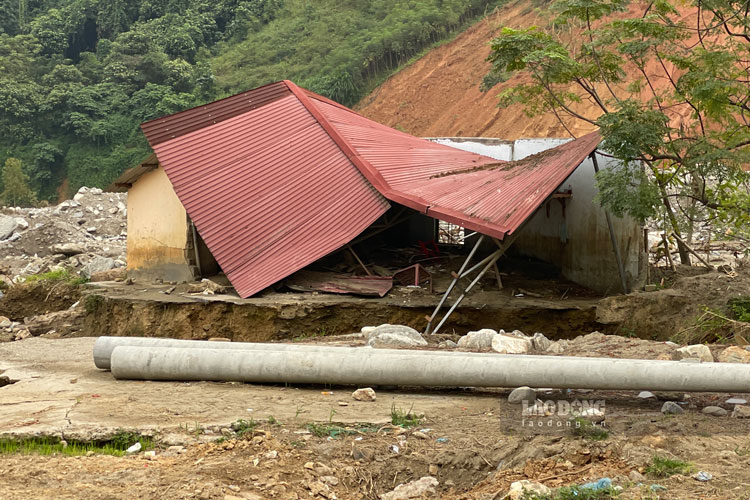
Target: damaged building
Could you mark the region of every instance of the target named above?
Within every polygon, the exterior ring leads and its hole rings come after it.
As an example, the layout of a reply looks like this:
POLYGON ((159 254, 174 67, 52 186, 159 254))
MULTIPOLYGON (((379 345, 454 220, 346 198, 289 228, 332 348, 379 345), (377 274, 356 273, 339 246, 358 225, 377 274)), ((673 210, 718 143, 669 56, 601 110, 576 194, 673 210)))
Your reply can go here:
POLYGON ((190 280, 223 272, 241 297, 249 297, 340 250, 352 250, 357 243, 398 239, 402 245, 439 241, 441 232, 455 230, 467 260, 456 276, 497 272, 497 262, 513 244, 513 252, 553 264, 565 278, 594 290, 611 293, 637 286, 644 268, 643 231, 636 220, 609 217, 595 201, 594 167, 609 168, 611 160, 595 153, 601 137, 595 132, 574 140, 520 140, 513 142, 479 138, 420 139, 370 120, 343 106, 284 80, 144 124, 143 130, 155 153, 119 177, 112 189, 128 191, 128 272, 137 279, 190 280))

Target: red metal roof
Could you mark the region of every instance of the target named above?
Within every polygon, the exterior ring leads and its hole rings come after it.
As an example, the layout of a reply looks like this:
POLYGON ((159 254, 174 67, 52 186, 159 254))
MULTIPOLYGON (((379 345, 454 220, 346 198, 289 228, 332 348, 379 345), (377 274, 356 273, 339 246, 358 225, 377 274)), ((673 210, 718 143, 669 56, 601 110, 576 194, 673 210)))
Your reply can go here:
POLYGON ((597 132, 518 162, 505 162, 420 139, 371 121, 332 101, 283 80, 223 100, 143 124, 144 131, 186 209, 206 243, 241 297, 250 296, 349 242, 389 208, 386 198, 438 218, 502 239, 519 227, 600 143, 597 132))

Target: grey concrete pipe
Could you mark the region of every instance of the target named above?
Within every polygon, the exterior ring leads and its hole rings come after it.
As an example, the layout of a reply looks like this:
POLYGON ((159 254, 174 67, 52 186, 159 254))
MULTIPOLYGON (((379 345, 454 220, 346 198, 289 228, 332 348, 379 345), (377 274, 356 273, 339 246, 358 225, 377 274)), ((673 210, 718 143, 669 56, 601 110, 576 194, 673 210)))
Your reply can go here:
MULTIPOLYGON (((185 340, 161 338, 125 337, 102 336, 96 340, 93 351, 94 363, 99 369, 110 369, 112 352, 116 346, 165 347, 196 349, 218 349, 268 351, 293 351, 297 350, 305 352, 337 353, 340 347, 321 345, 239 342, 213 342, 198 340, 185 340)), ((409 352, 416 355, 452 355, 450 351, 430 351, 414 350, 409 352)), ((475 353, 465 352, 462 354, 478 357, 495 356, 491 353, 475 353)), ((403 352, 402 350, 390 349, 377 349, 378 353, 382 354, 403 352)))
POLYGON ((475 387, 515 387, 519 386, 619 390, 646 390, 715 392, 750 392, 750 365, 725 363, 699 363, 601 358, 585 358, 490 354, 486 356, 469 356, 461 352, 416 354, 412 351, 396 350, 386 353, 378 349, 336 347, 334 354, 307 349, 280 351, 262 351, 223 349, 186 349, 166 347, 117 346, 112 352, 111 371, 117 379, 236 381, 278 383, 315 383, 353 385, 389 385, 475 387))

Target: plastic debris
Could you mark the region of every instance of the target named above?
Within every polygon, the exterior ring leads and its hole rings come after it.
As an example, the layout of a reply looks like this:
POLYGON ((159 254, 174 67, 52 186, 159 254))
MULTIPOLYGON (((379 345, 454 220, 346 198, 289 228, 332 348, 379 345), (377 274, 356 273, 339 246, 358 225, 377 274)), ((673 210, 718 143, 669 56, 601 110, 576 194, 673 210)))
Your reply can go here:
POLYGON ((649 489, 653 492, 667 491, 667 487, 657 484, 652 484, 649 489))
POLYGON ((139 452, 142 448, 141 442, 137 442, 126 450, 126 454, 133 454, 139 452))
POLYGON ((706 482, 711 480, 713 478, 712 474, 709 473, 704 471, 699 471, 699 472, 693 475, 692 477, 697 480, 702 482, 706 482))
POLYGON ((725 401, 726 404, 738 404, 742 405, 747 403, 747 400, 740 398, 731 398, 725 401))
POLYGON ((436 441, 439 443, 445 443, 449 441, 449 438, 443 437, 441 437, 436 439, 436 441))
POLYGON ((612 487, 612 480, 609 478, 602 478, 596 481, 584 484, 579 487, 581 489, 591 490, 595 491, 608 489, 612 487))

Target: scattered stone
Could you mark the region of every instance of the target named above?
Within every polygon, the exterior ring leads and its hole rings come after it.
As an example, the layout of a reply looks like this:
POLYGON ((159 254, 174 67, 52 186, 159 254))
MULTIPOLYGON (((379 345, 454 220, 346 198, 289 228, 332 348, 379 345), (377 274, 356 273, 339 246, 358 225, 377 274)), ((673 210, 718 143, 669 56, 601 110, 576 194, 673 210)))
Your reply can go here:
POLYGON ((732 346, 720 352, 717 357, 719 362, 728 363, 750 363, 750 352, 738 346, 732 346))
POLYGON ((372 347, 379 348, 406 347, 425 346, 429 343, 415 330, 407 326, 386 324, 375 328, 366 335, 368 339, 367 345, 372 347))
POLYGON ((683 408, 676 403, 671 401, 666 401, 661 408, 661 412, 665 414, 672 414, 676 415, 679 414, 683 414, 684 412, 683 408))
POLYGON ((713 362, 714 359, 709 347, 703 344, 697 344, 677 349, 674 353, 673 358, 678 360, 687 359, 698 359, 702 362, 713 362))
POLYGON ((17 228, 24 230, 28 229, 29 225, 29 223, 23 218, 19 218, 21 217, 15 219, 17 224, 17 228))
POLYGON ((637 398, 648 399, 652 399, 650 398, 656 399, 656 395, 649 391, 642 391, 638 394, 637 398))
POLYGON ((43 334, 52 329, 56 330, 63 336, 83 330, 85 311, 83 308, 73 308, 25 318, 23 326, 31 335, 38 336, 43 334))
POLYGON ((498 334, 492 339, 492 350, 499 353, 510 354, 524 354, 529 352, 532 347, 532 343, 530 339, 498 334))
POLYGON ((521 500, 527 498, 530 496, 548 496, 552 491, 547 487, 537 482, 529 480, 522 480, 511 483, 507 498, 511 500, 521 500))
POLYGON ((457 346, 463 348, 488 351, 492 348, 492 342, 497 333, 495 330, 489 329, 482 329, 478 331, 472 331, 458 340, 457 346))
POLYGON ((86 230, 89 233, 93 233, 97 232, 97 228, 94 226, 89 226, 91 227, 87 227, 86 230))
POLYGON ((124 281, 126 278, 126 270, 123 268, 115 268, 109 270, 92 273, 90 277, 91 282, 118 281, 124 281))
POLYGON ((703 471, 700 471, 690 477, 694 479, 701 482, 707 482, 713 479, 713 475, 707 472, 703 471))
POLYGON ((535 390, 529 387, 523 386, 513 390, 508 397, 508 403, 513 404, 522 404, 524 401, 530 404, 532 404, 536 401, 537 397, 535 390))
POLYGON ((533 347, 535 351, 545 352, 551 347, 552 343, 544 334, 538 332, 533 335, 532 340, 533 347))
POLYGON ((327 475, 326 476, 322 476, 318 479, 322 482, 330 486, 336 486, 339 484, 339 480, 335 476, 327 475))
POLYGON ((90 279, 94 274, 114 269, 115 265, 114 259, 106 257, 97 256, 82 268, 81 272, 85 277, 90 279))
POLYGON ((438 348, 447 349, 453 349, 457 347, 458 347, 456 343, 451 340, 447 340, 443 341, 438 344, 438 348))
POLYGON ((0 316, 0 328, 8 328, 12 326, 12 321, 8 318, 4 316, 0 316))
POLYGON ((719 417, 727 416, 728 411, 720 407, 716 406, 707 406, 702 409, 702 413, 708 415, 719 417))
POLYGON ((61 254, 67 256, 71 256, 80 254, 85 253, 86 250, 84 246, 79 244, 73 243, 63 243, 54 245, 49 249, 56 254, 61 254))
POLYGON ((732 397, 725 401, 726 404, 730 404, 741 405, 747 404, 747 400, 746 400, 742 398, 736 398, 732 397))
POLYGON ((424 440, 429 439, 429 436, 423 432, 421 431, 415 431, 412 435, 415 437, 419 438, 424 440))
POLYGON ((550 346, 547 348, 546 352, 554 354, 559 354, 563 353, 564 349, 563 345, 558 341, 556 342, 551 342, 550 346))
POLYGON ((436 489, 439 484, 438 480, 431 476, 425 476, 418 480, 403 484, 398 485, 393 491, 380 495, 381 500, 403 500, 427 498, 431 496, 436 497, 437 493, 436 489))
POLYGON ((372 402, 376 401, 376 394, 373 389, 368 387, 369 388, 362 388, 355 390, 352 394, 352 399, 359 401, 365 401, 372 402))
POLYGON ((11 236, 18 226, 18 224, 15 218, 5 215, 0 215, 0 240, 4 240, 11 236))
POLYGON ((730 417, 737 418, 750 418, 750 407, 741 405, 735 405, 734 409, 730 417))
POLYGON ((632 482, 637 484, 645 482, 646 480, 645 476, 636 470, 632 470, 628 475, 628 479, 632 482))

